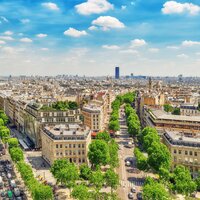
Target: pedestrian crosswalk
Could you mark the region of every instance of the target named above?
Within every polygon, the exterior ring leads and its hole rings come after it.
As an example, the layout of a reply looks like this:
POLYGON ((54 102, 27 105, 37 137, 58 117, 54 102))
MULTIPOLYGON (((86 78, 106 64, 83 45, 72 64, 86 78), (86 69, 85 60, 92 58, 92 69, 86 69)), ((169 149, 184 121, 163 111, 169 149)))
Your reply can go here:
POLYGON ((143 186, 144 182, 144 181, 135 180, 130 182, 131 181, 126 181, 120 180, 120 184, 122 187, 126 187, 130 188, 134 186, 143 186))

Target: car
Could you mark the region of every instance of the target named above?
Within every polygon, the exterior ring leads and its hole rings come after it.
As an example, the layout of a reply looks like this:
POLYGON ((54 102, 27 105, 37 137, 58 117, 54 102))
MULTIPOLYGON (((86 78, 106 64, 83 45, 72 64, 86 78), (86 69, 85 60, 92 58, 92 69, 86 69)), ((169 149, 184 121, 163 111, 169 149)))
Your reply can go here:
POLYGON ((13 178, 12 177, 11 173, 7 173, 7 178, 9 179, 13 178))
POLYGON ((20 192, 19 188, 14 188, 13 192, 14 192, 15 197, 19 197, 21 193, 20 192))
POLYGON ((137 198, 138 200, 142 200, 143 198, 142 197, 142 193, 140 192, 137 193, 137 198))
POLYGON ((132 188, 131 186, 131 191, 132 193, 136 193, 136 189, 134 185, 132 188))
POLYGON ((2 165, 0 167, 0 172, 4 172, 4 169, 2 165))
POLYGON ((15 180, 9 180, 9 185, 10 183, 11 188, 16 188, 17 186, 15 180))
POLYGON ((6 193, 7 192, 3 191, 0 193, 1 197, 6 197, 6 193))
POLYGON ((134 199, 134 196, 132 192, 131 191, 128 195, 129 200, 130 199, 134 199))
POLYGON ((7 193, 9 199, 13 199, 13 192, 10 190, 8 190, 7 193))
POLYGON ((125 165, 128 167, 131 166, 131 162, 130 161, 126 161, 125 165))
POLYGON ((17 200, 22 200, 22 197, 20 196, 15 198, 17 200))

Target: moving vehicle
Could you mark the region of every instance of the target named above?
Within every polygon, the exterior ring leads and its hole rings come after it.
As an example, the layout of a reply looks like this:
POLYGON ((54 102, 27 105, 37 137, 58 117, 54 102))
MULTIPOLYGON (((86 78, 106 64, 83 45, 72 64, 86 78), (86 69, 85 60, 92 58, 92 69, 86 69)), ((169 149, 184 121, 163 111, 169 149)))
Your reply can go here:
POLYGON ((17 186, 15 180, 10 180, 9 182, 11 187, 14 188, 18 187, 17 186))
POLYGON ((140 192, 137 193, 137 198, 138 200, 142 200, 143 198, 142 197, 142 193, 140 192))
POLYGON ((129 167, 130 165, 131 167, 131 162, 130 161, 126 161, 125 165, 129 167))
POLYGON ((131 186, 131 191, 132 193, 136 193, 136 189, 134 185, 132 188, 131 186))
POLYGON ((134 196, 132 192, 131 191, 128 195, 129 200, 130 199, 134 199, 134 196))
POLYGON ((14 188, 14 192, 13 190, 15 197, 19 197, 20 196, 20 192, 19 188, 14 188))

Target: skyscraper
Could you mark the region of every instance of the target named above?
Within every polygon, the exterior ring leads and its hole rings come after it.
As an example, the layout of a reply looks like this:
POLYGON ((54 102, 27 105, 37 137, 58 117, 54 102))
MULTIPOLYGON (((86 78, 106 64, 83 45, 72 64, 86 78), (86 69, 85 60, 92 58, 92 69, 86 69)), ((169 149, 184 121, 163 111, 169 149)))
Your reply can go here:
POLYGON ((120 68, 119 67, 115 67, 115 79, 119 79, 120 75, 120 68))

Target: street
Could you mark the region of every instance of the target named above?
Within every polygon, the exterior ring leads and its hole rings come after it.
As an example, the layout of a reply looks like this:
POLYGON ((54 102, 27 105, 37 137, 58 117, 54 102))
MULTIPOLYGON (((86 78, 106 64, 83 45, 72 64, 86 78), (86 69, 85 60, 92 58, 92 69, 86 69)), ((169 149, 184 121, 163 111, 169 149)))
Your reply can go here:
MULTIPOLYGON (((119 120, 120 124, 120 132, 117 138, 116 137, 116 141, 119 145, 119 159, 120 165, 117 171, 119 175, 120 181, 120 186, 117 191, 120 199, 125 200, 129 199, 128 195, 130 192, 132 187, 135 187, 137 192, 141 191, 141 186, 143 185, 144 181, 144 174, 137 169, 136 167, 134 155, 133 153, 134 149, 134 145, 133 140, 129 135, 127 129, 126 121, 125 116, 124 109, 122 106, 120 109, 120 116, 119 120), (131 162, 131 166, 125 166, 126 162, 124 161, 127 160, 131 162), (127 145, 131 143, 133 145, 127 145)), ((134 199, 137 199, 136 194, 135 192, 134 197, 134 199)))

